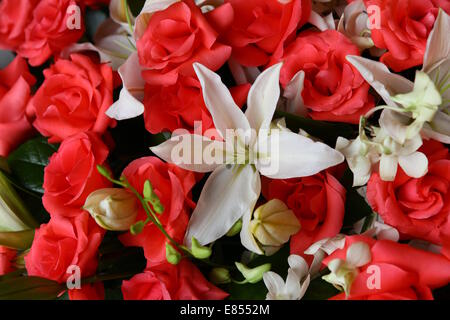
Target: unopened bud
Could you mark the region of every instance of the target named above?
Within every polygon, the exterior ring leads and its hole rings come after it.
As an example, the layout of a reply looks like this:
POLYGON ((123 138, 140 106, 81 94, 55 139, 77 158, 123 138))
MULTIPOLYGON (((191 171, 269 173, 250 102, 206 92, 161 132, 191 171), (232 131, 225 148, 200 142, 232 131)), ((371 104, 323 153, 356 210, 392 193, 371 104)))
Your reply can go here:
POLYGON ((198 259, 206 259, 210 257, 212 253, 212 249, 206 246, 202 246, 195 237, 192 237, 192 247, 191 252, 194 257, 198 259))
POLYGON ((280 246, 288 242, 290 237, 298 232, 301 226, 299 220, 291 210, 281 201, 277 199, 273 199, 258 208, 254 213, 254 218, 250 223, 250 230, 258 241, 265 246, 280 246))
POLYGON ((264 273, 270 271, 271 267, 271 264, 269 263, 251 269, 241 263, 235 262, 236 266, 248 283, 254 284, 262 280, 263 276, 264 273))
POLYGON ((168 243, 166 243, 166 257, 167 261, 171 264, 176 265, 180 262, 181 258, 181 254, 168 243))
POLYGON ((229 270, 224 268, 213 268, 209 274, 209 278, 212 283, 216 285, 226 284, 231 282, 231 278, 229 270))
POLYGON ((124 189, 108 188, 104 189, 98 190, 89 195, 83 208, 88 211, 95 220, 99 226, 107 230, 118 231, 124 231, 129 229, 134 224, 139 208, 139 203, 137 198, 131 193, 124 189))

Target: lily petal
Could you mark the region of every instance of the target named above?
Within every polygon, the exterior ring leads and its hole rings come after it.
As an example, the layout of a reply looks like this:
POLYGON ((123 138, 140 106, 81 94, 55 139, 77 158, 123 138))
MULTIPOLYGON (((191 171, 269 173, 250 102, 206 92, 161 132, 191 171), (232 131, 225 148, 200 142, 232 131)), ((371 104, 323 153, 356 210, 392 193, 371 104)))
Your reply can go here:
POLYGON ((125 28, 130 35, 132 34, 132 30, 130 30, 130 27, 127 20, 127 8, 129 14, 130 22, 133 26, 135 22, 135 18, 131 13, 131 9, 130 11, 129 6, 125 7, 125 1, 121 0, 111 0, 110 2, 109 9, 110 15, 113 21, 118 24, 125 28))
POLYGON ((123 87, 120 93, 119 98, 107 111, 106 114, 111 118, 118 120, 122 120, 134 118, 144 113, 144 106, 142 102, 144 97, 144 90, 145 82, 141 75, 139 61, 137 53, 133 53, 119 69, 119 74, 123 83, 123 87))
POLYGON ((206 245, 220 238, 226 234, 238 219, 249 212, 253 212, 254 207, 259 197, 261 189, 261 184, 258 172, 250 165, 228 167, 224 165, 215 170, 210 176, 206 182, 196 207, 191 217, 185 239, 185 244, 190 246, 192 237, 195 237, 199 241, 201 245, 206 245))
POLYGON ((415 152, 407 156, 399 156, 399 164, 408 176, 414 178, 419 178, 424 176, 428 171, 428 160, 424 153, 419 152, 415 152))
POLYGON ((263 175, 270 178, 281 179, 310 176, 330 167, 334 166, 344 161, 344 156, 339 152, 322 143, 314 141, 301 135, 288 131, 272 130, 271 135, 266 139, 259 139, 256 150, 257 149, 259 157, 256 162, 256 166, 263 175))
POLYGON ((234 101, 231 94, 226 86, 222 82, 220 76, 199 63, 194 63, 194 69, 201 84, 205 103, 212 116, 216 128, 223 138, 226 138, 226 129, 240 129, 245 134, 250 133, 250 126, 246 117, 234 101))
POLYGON ((157 146, 150 148, 152 152, 165 161, 176 165, 186 170, 204 173, 213 171, 220 166, 225 163, 226 146, 224 142, 209 139, 207 137, 195 134, 181 134, 172 136, 170 139, 157 146))
POLYGON ((422 71, 428 73, 434 68, 436 64, 443 60, 449 59, 450 53, 450 43, 448 40, 448 34, 450 31, 450 16, 443 10, 439 8, 439 12, 433 28, 428 38, 427 43, 426 51, 424 55, 424 59, 422 71))
POLYGON ((248 95, 247 110, 245 114, 251 127, 259 133, 264 130, 268 130, 274 114, 280 95, 280 87, 279 80, 282 63, 278 63, 264 71, 255 81, 250 90, 248 95))
POLYGON ((283 95, 288 100, 287 107, 287 112, 297 114, 303 116, 307 116, 307 109, 303 102, 302 92, 304 88, 305 72, 302 70, 297 73, 294 76, 288 84, 285 89, 283 95))
POLYGON ((399 75, 391 73, 383 63, 360 57, 348 55, 346 58, 360 73, 365 80, 371 85, 389 106, 393 107, 397 107, 397 105, 391 98, 391 96, 402 93, 407 93, 413 90, 414 83, 399 75))
POLYGON ((436 140, 446 144, 450 144, 450 116, 443 112, 437 112, 433 120, 430 124, 425 124, 422 132, 423 132, 425 136, 436 140))

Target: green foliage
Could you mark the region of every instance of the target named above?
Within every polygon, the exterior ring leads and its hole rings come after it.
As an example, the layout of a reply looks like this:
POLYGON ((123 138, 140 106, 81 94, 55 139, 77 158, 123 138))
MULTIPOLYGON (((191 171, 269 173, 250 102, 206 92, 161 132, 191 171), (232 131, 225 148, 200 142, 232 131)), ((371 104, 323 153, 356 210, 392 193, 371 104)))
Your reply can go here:
POLYGON ((16 273, 1 277, 0 278, 0 300, 53 300, 59 298, 57 297, 65 291, 65 286, 54 281, 37 277, 25 276, 16 273))
POLYGON ((8 163, 16 182, 22 187, 28 190, 42 194, 44 193, 43 187, 44 169, 49 164, 49 159, 58 149, 57 145, 49 144, 44 137, 39 137, 30 140, 18 147, 8 158, 8 163))

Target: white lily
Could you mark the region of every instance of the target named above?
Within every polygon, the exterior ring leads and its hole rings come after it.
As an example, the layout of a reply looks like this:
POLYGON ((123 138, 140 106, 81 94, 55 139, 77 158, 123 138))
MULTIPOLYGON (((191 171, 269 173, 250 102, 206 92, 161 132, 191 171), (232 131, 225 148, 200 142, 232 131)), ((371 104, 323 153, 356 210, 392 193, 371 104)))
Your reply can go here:
MULTIPOLYGON (((423 123, 423 128, 421 132, 425 137, 429 137, 444 143, 450 143, 450 47, 448 40, 448 35, 450 32, 450 16, 440 9, 434 27, 429 36, 426 49, 422 71, 425 72, 434 83, 437 90, 442 98, 439 108, 431 120, 423 123)), ((407 79, 397 74, 392 74, 384 64, 372 60, 354 56, 347 56, 347 60, 353 64, 359 71, 365 79, 380 95, 389 107, 396 109, 400 107, 394 96, 414 92, 414 83, 407 79)), ((410 130, 410 117, 404 114, 399 114, 386 108, 381 115, 380 124, 394 137, 401 143, 406 136, 406 132, 410 130)), ((424 79, 423 76, 417 83, 424 79)))
POLYGON ((308 264, 306 262, 301 256, 295 255, 289 255, 288 260, 289 267, 287 277, 285 282, 277 273, 270 271, 264 273, 263 278, 265 284, 268 290, 266 300, 298 300, 302 299, 310 283, 310 277, 308 264))
POLYGON ((370 248, 365 242, 356 242, 347 249, 346 258, 345 260, 337 259, 332 260, 328 263, 328 267, 331 273, 322 277, 326 281, 332 284, 338 289, 344 291, 348 297, 352 284, 359 272, 359 268, 369 263, 372 260, 370 248))
POLYGON ((245 115, 235 103, 229 91, 218 75, 197 62, 193 66, 202 86, 205 103, 212 116, 217 131, 225 141, 212 140, 206 137, 187 133, 173 136, 170 140, 150 149, 165 161, 174 163, 185 169, 200 172, 212 172, 204 187, 197 205, 191 217, 185 239, 188 246, 193 236, 203 245, 209 244, 226 234, 236 221, 243 217, 241 236, 242 244, 249 250, 260 254, 264 254, 250 232, 250 222, 255 205, 260 195, 261 189, 260 174, 277 179, 310 176, 344 161, 342 154, 322 143, 317 142, 298 134, 285 130, 270 129, 271 123, 280 95, 279 79, 281 64, 277 64, 266 70, 257 78, 248 95, 247 108, 245 115), (180 142, 190 142, 185 153, 194 152, 194 157, 208 154, 225 155, 226 161, 201 161, 187 162, 179 159, 180 142), (239 145, 237 151, 232 148, 235 144, 239 145))

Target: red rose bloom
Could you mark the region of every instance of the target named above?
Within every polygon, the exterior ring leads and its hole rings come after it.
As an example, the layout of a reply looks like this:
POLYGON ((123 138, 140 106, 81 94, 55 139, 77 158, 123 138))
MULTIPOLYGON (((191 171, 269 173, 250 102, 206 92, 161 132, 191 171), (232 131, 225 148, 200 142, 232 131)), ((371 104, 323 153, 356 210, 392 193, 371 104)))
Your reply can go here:
MULTIPOLYGON (((350 236, 346 238, 345 247, 334 252, 323 261, 324 266, 334 259, 346 259, 346 253, 348 248, 353 244, 357 242, 363 242, 369 245, 371 253, 371 261, 367 264, 359 269, 359 273, 354 280, 350 289, 350 294, 347 299, 352 300, 398 300, 433 299, 431 290, 437 288, 447 285, 450 281, 450 261, 441 255, 417 249, 407 245, 385 240, 377 240, 362 236, 350 236), (375 274, 373 269, 377 268, 380 281, 378 288, 367 285, 375 274)), ((332 299, 341 300, 346 299, 345 293, 341 293, 332 299)))
POLYGON ((38 0, 2 0, 0 3, 0 49, 9 50, 16 50, 19 45, 25 40, 25 29, 31 20, 33 11, 38 0))
POLYGON ((290 245, 291 253, 300 255, 309 260, 310 256, 304 255, 304 251, 309 248, 312 244, 323 239, 336 236, 342 228, 345 209, 345 200, 346 190, 330 172, 324 172, 309 177, 279 180, 270 180, 263 177, 262 191, 264 196, 267 200, 278 199, 282 201, 295 213, 301 224, 301 228, 299 232, 291 238, 290 245))
POLYGON ((277 0, 226 0, 224 5, 216 10, 210 13, 211 21, 215 22, 216 26, 221 32, 227 44, 231 45, 233 49, 232 55, 239 63, 245 66, 261 66, 267 64, 272 56, 273 59, 280 59, 283 54, 283 47, 288 40, 292 40, 295 36, 296 31, 308 21, 311 11, 311 0, 294 0, 283 3, 277 0))
POLYGON ((203 129, 208 129, 214 126, 211 116, 204 103, 201 87, 199 81, 193 77, 186 77, 180 76, 174 85, 166 86, 156 86, 146 85, 145 92, 146 92, 144 101, 145 109, 144 117, 146 129, 151 133, 156 134, 165 131, 173 131, 180 128, 184 128, 193 132, 195 121, 201 121, 203 129))
POLYGON ((45 80, 33 98, 32 103, 36 118, 33 124, 44 136, 50 137, 49 142, 59 142, 68 137, 80 132, 91 131, 101 134, 116 123, 104 113, 113 104, 113 75, 111 67, 106 64, 96 64, 86 56, 78 54, 72 54, 69 60, 59 60, 48 69, 44 70, 45 80))
POLYGON ((175 266, 168 263, 165 263, 146 270, 142 273, 135 276, 128 281, 123 281, 122 290, 124 300, 221 300, 226 298, 227 294, 207 281, 201 273, 190 261, 183 259, 179 264, 175 266))
POLYGON ((284 87, 289 83, 296 73, 302 70, 305 72, 304 89, 302 93, 303 100, 310 116, 316 120, 322 120, 355 123, 359 123, 360 116, 364 114, 374 106, 374 99, 369 93, 369 85, 360 74, 346 59, 346 55, 360 55, 359 50, 353 43, 342 34, 333 30, 328 30, 323 32, 307 31, 300 33, 295 42, 288 46, 282 59, 284 62, 280 77, 280 81, 284 87))
POLYGON ((21 57, 16 57, 6 68, 0 71, 0 156, 6 157, 13 149, 28 138, 34 131, 26 115, 26 109, 30 96, 30 86, 35 83, 35 78, 29 72, 26 62, 21 57))
POLYGON ((142 75, 148 84, 155 85, 171 85, 176 83, 179 74, 186 76, 194 76, 192 64, 198 61, 213 70, 219 69, 228 59, 232 49, 216 41, 218 35, 208 23, 200 10, 192 0, 185 0, 173 4, 165 10, 154 13, 151 17, 144 35, 137 42, 137 46, 140 63, 144 70, 142 75))
MULTIPOLYGON (((161 203, 164 207, 164 211, 159 218, 165 229, 178 243, 182 243, 188 222, 190 212, 195 206, 191 196, 191 190, 197 181, 194 173, 182 169, 174 165, 165 163, 155 157, 147 157, 133 161, 124 171, 122 175, 126 177, 130 184, 137 190, 142 192, 145 181, 149 180, 153 186, 155 194, 159 197, 161 203)), ((128 233, 123 235, 120 239, 124 245, 142 247, 149 266, 156 265, 166 261, 166 238, 156 226, 150 223, 146 225, 142 233, 135 235, 128 233)), ((136 220, 146 220, 147 216, 145 212, 142 208, 136 220)))
POLYGON ((14 269, 12 262, 12 261, 16 256, 16 250, 10 249, 6 247, 0 246, 0 276, 4 275, 13 271, 14 269))
POLYGON ((82 17, 78 17, 80 22, 80 28, 72 28, 72 20, 79 12, 71 10, 73 8, 80 8, 75 0, 40 0, 34 10, 32 19, 25 29, 25 40, 18 49, 18 54, 29 59, 29 63, 33 66, 37 66, 42 64, 53 55, 57 55, 67 46, 78 41, 84 33, 84 21, 82 21, 82 17))
POLYGON ((398 229, 404 238, 416 238, 423 239, 436 244, 442 244, 445 238, 450 237, 450 155, 448 149, 442 144, 433 140, 427 140, 420 150, 427 155, 429 163, 428 172, 424 177, 418 179, 410 178, 400 169, 394 181, 389 182, 382 181, 378 174, 374 173, 368 183, 367 190, 367 198, 374 211, 378 212, 386 223, 398 229))
MULTIPOLYGON (((186 77, 180 76, 174 85, 168 86, 156 86, 146 85, 144 103, 145 109, 144 116, 146 129, 150 132, 154 134, 166 131, 174 132, 177 129, 185 129, 194 132, 194 126, 196 121, 201 121, 202 129, 202 133, 215 127, 211 116, 205 104, 200 83, 196 77, 186 77)), ((231 88, 230 91, 237 105, 241 107, 245 104, 250 87, 249 83, 231 88)))
POLYGON ((400 72, 411 67, 422 65, 428 36, 434 25, 438 12, 439 7, 442 7, 446 12, 450 13, 450 2, 447 0, 399 0, 395 1, 385 0, 364 0, 367 7, 374 5, 380 7, 379 28, 375 25, 371 27, 371 35, 376 47, 388 50, 380 60, 396 72, 400 72))
POLYGON ((50 159, 49 165, 45 168, 44 175, 44 182, 43 186, 44 190, 43 201, 44 206, 52 217, 58 216, 73 217, 80 214, 80 210, 85 203, 86 198, 93 192, 99 189, 110 187, 111 183, 104 178, 97 170, 97 165, 103 165, 109 153, 108 149, 98 136, 92 133, 82 133, 67 139, 62 143, 59 149, 50 159))
POLYGON ((97 250, 103 238, 104 230, 100 228, 87 212, 79 210, 79 214, 73 218, 53 217, 48 224, 41 225, 36 231, 34 240, 30 251, 25 258, 25 262, 28 275, 41 277, 64 283, 72 273, 67 273, 69 267, 73 265, 79 267, 81 272, 82 277, 88 276, 95 273, 97 266, 97 250))

